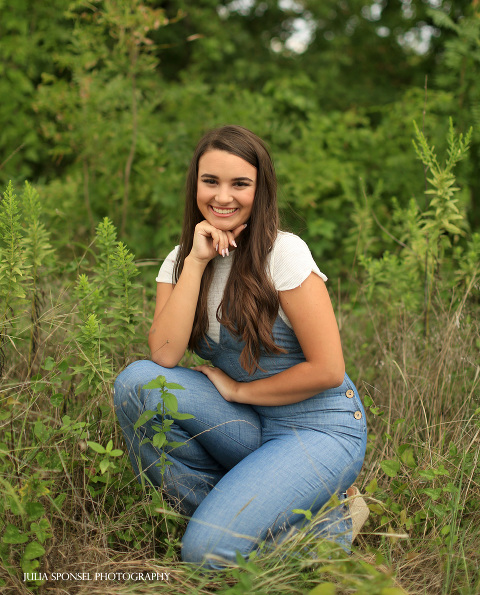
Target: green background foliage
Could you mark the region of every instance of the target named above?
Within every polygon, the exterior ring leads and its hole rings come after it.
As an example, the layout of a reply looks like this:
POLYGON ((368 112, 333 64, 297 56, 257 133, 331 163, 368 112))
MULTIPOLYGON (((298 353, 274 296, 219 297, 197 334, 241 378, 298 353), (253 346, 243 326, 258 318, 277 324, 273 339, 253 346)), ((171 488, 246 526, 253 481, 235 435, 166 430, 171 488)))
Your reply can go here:
POLYGON ((348 0, 337 2, 257 0, 230 2, 203 0, 199 2, 120 0, 99 2, 57 0, 49 4, 24 1, 5 13, 0 26, 1 84, 0 183, 31 181, 41 192, 51 223, 54 240, 64 245, 87 239, 103 216, 109 216, 137 258, 163 258, 178 239, 181 222, 184 175, 193 146, 206 128, 232 122, 251 128, 269 142, 279 173, 284 226, 301 233, 328 272, 344 267, 348 260, 344 255, 358 227, 353 218, 354 209, 364 204, 364 190, 382 223, 390 218, 393 196, 404 206, 415 193, 422 209, 424 205, 418 193, 422 177, 411 143, 414 120, 438 150, 444 147, 449 115, 460 132, 475 127, 470 154, 458 175, 463 185, 470 224, 478 225, 480 214, 473 198, 478 192, 480 89, 479 17, 475 3, 458 2, 453 6, 416 0, 399 3, 348 0), (301 22, 306 32, 295 47, 292 35, 301 22))

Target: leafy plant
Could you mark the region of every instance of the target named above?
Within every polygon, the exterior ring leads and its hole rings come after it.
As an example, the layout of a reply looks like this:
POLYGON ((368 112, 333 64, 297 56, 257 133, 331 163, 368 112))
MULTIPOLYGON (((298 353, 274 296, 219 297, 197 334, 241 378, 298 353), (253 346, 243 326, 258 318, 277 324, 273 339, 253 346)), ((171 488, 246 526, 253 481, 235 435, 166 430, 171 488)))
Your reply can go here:
MULTIPOLYGON (((366 270, 369 299, 375 296, 387 305, 388 313, 395 318, 403 312, 423 312, 423 328, 425 337, 429 336, 429 322, 434 291, 451 290, 448 274, 452 271, 450 257, 455 255, 459 258, 455 265, 462 270, 472 270, 472 265, 467 263, 467 258, 462 258, 463 250, 455 249, 460 237, 467 235, 468 226, 465 214, 465 207, 458 194, 459 189, 455 184, 454 169, 458 162, 466 158, 472 132, 465 135, 455 133, 451 119, 447 142, 447 155, 444 163, 440 164, 434 149, 429 145, 424 135, 415 123, 416 139, 414 146, 418 157, 424 165, 430 187, 424 192, 429 199, 426 209, 422 212, 417 202, 413 198, 405 209, 395 201, 393 218, 397 228, 391 236, 395 238, 398 247, 395 253, 387 249, 381 258, 360 255, 359 261, 366 270), (417 290, 420 286, 424 288, 423 294, 417 290)), ((470 243, 472 250, 476 255, 476 244, 470 243)))
POLYGON ((172 449, 182 445, 184 442, 173 441, 168 439, 168 432, 174 422, 175 419, 182 420, 195 418, 190 414, 178 412, 178 401, 174 394, 168 392, 168 389, 184 390, 183 387, 175 383, 167 382, 164 376, 160 375, 142 387, 146 390, 159 390, 161 399, 157 405, 157 411, 148 410, 143 412, 135 423, 133 428, 136 430, 154 417, 161 423, 154 423, 152 426, 155 433, 152 439, 144 438, 140 444, 150 443, 162 452, 156 466, 160 467, 161 473, 163 475, 167 466, 173 464, 167 458, 166 449, 172 449))
POLYGON ((5 355, 4 350, 7 339, 7 330, 9 325, 18 313, 17 304, 26 299, 26 291, 21 279, 26 280, 28 266, 25 261, 25 252, 22 243, 22 237, 21 214, 19 204, 11 181, 4 194, 0 206, 0 235, 1 239, 0 250, 0 294, 2 298, 0 305, 0 378, 3 374, 5 363, 5 355))

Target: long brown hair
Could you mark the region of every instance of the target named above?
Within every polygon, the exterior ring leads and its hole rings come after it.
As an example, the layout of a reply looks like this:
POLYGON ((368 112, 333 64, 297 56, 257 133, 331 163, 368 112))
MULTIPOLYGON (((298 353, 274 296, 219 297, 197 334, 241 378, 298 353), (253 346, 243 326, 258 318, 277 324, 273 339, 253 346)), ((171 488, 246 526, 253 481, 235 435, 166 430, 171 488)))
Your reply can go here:
MULTIPOLYGON (((185 259, 192 250, 195 226, 204 219, 197 205, 198 162, 202 155, 209 150, 222 150, 242 158, 257 169, 256 191, 251 214, 247 227, 237 238, 237 248, 233 254, 233 263, 217 313, 217 319, 230 333, 243 339, 245 345, 240 356, 240 365, 251 374, 258 368, 261 346, 269 353, 285 352, 274 343, 272 329, 278 313, 279 303, 278 295, 266 270, 266 261, 276 239, 279 222, 276 191, 277 183, 273 162, 263 141, 248 129, 239 126, 229 125, 207 132, 198 143, 191 161, 186 180, 186 198, 183 227, 179 250, 174 271, 174 277, 176 282, 182 271, 185 259)), ((188 347, 193 350, 205 336, 208 325, 207 296, 213 275, 213 258, 208 264, 203 274, 192 331, 188 347)))

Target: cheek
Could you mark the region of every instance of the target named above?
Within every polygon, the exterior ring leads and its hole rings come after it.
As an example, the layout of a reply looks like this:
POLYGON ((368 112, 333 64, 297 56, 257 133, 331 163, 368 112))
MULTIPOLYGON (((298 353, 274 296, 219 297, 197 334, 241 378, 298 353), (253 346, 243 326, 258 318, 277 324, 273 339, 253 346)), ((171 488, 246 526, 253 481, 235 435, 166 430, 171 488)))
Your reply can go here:
POLYGON ((198 207, 201 208, 204 204, 206 200, 206 198, 205 194, 201 189, 197 189, 197 191, 196 202, 198 207))
POLYGON ((255 199, 255 193, 252 193, 247 202, 247 205, 250 210, 254 209, 253 208, 254 203, 255 199))

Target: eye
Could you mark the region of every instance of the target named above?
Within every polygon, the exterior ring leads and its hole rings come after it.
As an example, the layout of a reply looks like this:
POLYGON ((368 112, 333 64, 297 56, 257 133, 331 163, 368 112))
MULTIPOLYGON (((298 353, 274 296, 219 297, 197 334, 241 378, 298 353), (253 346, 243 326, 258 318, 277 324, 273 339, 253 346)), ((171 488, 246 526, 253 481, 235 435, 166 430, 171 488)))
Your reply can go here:
POLYGON ((204 178, 202 181, 208 185, 214 185, 216 184, 216 180, 212 178, 204 178))
POLYGON ((249 184, 248 182, 238 181, 237 183, 236 181, 234 185, 240 187, 245 187, 249 186, 249 184))

